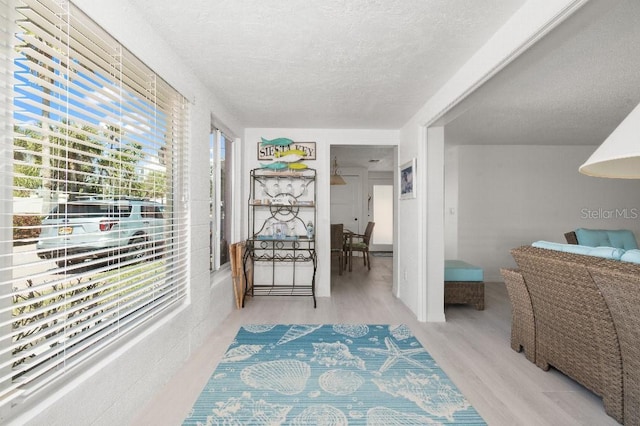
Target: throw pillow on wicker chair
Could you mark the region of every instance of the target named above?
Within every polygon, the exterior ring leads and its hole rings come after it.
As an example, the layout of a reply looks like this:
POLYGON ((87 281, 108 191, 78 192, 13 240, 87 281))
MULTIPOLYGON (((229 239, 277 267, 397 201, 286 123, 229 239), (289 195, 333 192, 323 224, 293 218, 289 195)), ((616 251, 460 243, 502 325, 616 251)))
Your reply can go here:
POLYGON ((620 248, 625 250, 634 249, 639 249, 634 234, 629 230, 624 229, 618 230, 589 229, 583 228, 579 228, 575 230, 576 237, 579 245, 597 247, 603 247, 601 246, 620 248))

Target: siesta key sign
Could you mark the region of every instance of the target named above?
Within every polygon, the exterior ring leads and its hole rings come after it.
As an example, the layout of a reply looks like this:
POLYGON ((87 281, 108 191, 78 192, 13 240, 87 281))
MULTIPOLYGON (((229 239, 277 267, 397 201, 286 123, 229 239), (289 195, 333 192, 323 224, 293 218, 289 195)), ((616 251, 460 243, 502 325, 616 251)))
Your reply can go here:
POLYGON ((276 157, 276 153, 283 153, 292 150, 298 150, 304 152, 303 160, 316 160, 316 142, 292 142, 286 145, 282 145, 270 144, 266 145, 262 142, 258 142, 257 147, 257 154, 258 160, 274 160, 276 157))

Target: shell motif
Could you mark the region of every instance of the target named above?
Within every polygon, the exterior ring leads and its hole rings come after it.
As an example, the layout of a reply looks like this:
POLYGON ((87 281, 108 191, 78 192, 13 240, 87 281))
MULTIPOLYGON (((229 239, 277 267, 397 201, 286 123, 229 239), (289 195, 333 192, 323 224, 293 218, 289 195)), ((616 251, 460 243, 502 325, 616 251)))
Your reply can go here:
POLYGON ((250 358, 261 350, 265 345, 240 345, 240 346, 230 349, 226 352, 223 358, 220 362, 222 363, 235 362, 242 361, 250 358))
POLYGON ((254 388, 262 390, 272 390, 285 395, 293 395, 301 393, 305 388, 311 373, 310 366, 306 363, 296 360, 288 359, 271 361, 251 365, 245 368, 241 372, 240 377, 244 383, 254 388))
POLYGON ((302 337, 309 334, 322 327, 322 325, 293 325, 281 338, 277 343, 277 345, 281 345, 292 341, 302 337))
POLYGON ((404 324, 400 324, 402 325, 394 326, 389 326, 389 330, 391 335, 397 340, 400 341, 413 337, 413 334, 408 326, 404 324))
POLYGON ((369 327, 364 324, 336 324, 333 326, 333 330, 338 333, 345 335, 352 338, 357 338, 365 336, 369 333, 369 327))
POLYGON ((335 407, 327 404, 320 405, 309 406, 291 421, 291 425, 294 426, 310 425, 337 426, 348 425, 348 421, 346 416, 342 411, 335 407))
POLYGON ((212 409, 212 415, 208 416, 207 420, 207 424, 238 424, 239 421, 243 424, 282 424, 286 419, 288 413, 293 407, 288 405, 272 404, 261 399, 257 401, 251 397, 251 393, 246 392, 240 397, 232 397, 223 402, 216 402, 216 407, 212 409))
POLYGON ((242 326, 247 332, 254 333, 262 333, 267 332, 271 330, 277 326, 274 324, 252 324, 250 325, 246 325, 242 326))
POLYGON ((311 360, 327 367, 340 366, 355 367, 361 370, 365 370, 365 362, 359 357, 352 354, 347 346, 340 342, 334 343, 312 343, 314 349, 314 353, 311 360))
POLYGON ((416 374, 409 371, 404 378, 393 378, 389 379, 379 378, 372 379, 379 389, 395 397, 402 397, 414 403, 426 412, 434 416, 446 418, 448 421, 453 422, 453 417, 456 412, 468 409, 471 405, 458 390, 435 374, 416 374))
POLYGON ((355 410, 351 410, 353 411, 349 411, 349 417, 353 419, 360 419, 364 418, 364 413, 361 411, 355 410))
POLYGON ((402 413, 386 407, 378 406, 379 407, 374 407, 368 410, 367 415, 367 425, 403 426, 407 426, 421 424, 439 424, 431 419, 413 414, 409 413, 402 413))
POLYGON ((335 369, 337 370, 331 370, 324 373, 319 377, 319 385, 324 391, 334 395, 342 396, 350 394, 356 391, 365 381, 365 379, 355 372, 335 369))

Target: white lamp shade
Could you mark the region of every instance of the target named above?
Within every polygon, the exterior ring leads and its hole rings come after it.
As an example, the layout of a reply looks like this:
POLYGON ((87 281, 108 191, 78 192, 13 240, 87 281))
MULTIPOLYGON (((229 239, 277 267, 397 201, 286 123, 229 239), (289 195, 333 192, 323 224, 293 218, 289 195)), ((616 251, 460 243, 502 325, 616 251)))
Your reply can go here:
POLYGON ((597 149, 591 156, 579 169, 580 172, 586 175, 597 177, 634 179, 640 179, 640 104, 634 108, 634 109, 597 149))

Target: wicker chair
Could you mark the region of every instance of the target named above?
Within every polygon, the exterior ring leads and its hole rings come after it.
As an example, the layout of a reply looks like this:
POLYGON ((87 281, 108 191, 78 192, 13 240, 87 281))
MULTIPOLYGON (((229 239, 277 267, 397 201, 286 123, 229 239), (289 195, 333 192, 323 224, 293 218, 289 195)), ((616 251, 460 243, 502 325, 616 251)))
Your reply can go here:
POLYGON ((570 244, 577 245, 578 243, 576 233, 573 231, 571 231, 566 233, 565 232, 564 236, 568 244, 570 244))
POLYGON ((501 268, 501 271, 507 290, 511 304, 512 310, 511 343, 511 348, 517 352, 524 350, 526 358, 535 364, 535 353, 536 349, 535 340, 535 322, 532 304, 530 295, 524 279, 518 270, 501 268))
POLYGON ((338 261, 338 269, 339 275, 342 275, 342 272, 345 266, 344 245, 344 224, 331 224, 331 255, 337 255, 338 261))
POLYGON ((591 276, 590 268, 600 266, 606 259, 527 246, 523 246, 511 251, 530 293, 535 323, 535 364, 546 371, 551 365, 603 398, 605 411, 619 422, 623 421, 623 400, 622 357, 616 329, 608 306, 591 276))
POLYGON ((609 261, 601 266, 589 268, 591 275, 609 307, 618 336, 622 358, 624 407, 624 424, 631 425, 640 425, 640 286, 640 269, 639 265, 622 262, 609 261))
POLYGON ((354 251, 363 253, 363 258, 364 264, 370 270, 370 266, 369 245, 375 223, 376 222, 368 222, 367 226, 365 230, 364 234, 351 234, 350 244, 345 247, 348 253, 349 270, 352 271, 352 259, 354 251))

